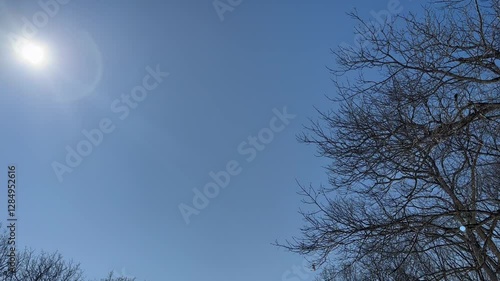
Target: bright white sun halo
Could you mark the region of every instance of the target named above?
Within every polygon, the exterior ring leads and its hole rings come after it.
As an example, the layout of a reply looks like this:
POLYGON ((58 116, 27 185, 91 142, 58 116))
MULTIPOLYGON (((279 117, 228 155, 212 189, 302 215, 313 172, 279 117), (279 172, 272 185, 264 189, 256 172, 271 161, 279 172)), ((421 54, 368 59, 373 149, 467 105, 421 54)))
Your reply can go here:
POLYGON ((19 54, 22 59, 27 62, 35 66, 40 66, 42 65, 46 62, 47 58, 46 50, 42 45, 32 42, 25 42, 25 43, 21 45, 18 51, 19 54))

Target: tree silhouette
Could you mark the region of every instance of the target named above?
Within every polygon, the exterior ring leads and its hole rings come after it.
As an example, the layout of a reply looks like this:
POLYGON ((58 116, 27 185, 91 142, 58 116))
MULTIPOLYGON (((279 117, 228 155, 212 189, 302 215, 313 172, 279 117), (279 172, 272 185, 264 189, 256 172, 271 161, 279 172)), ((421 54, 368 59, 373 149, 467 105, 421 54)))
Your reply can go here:
MULTIPOLYGON (((42 252, 38 254, 31 250, 16 251, 17 263, 15 267, 15 273, 9 273, 9 252, 10 246, 8 243, 8 237, 5 232, 0 235, 0 272, 3 272, 0 276, 0 281, 84 281, 89 280, 84 277, 84 271, 80 268, 80 264, 65 260, 61 254, 57 253, 52 253, 42 252)), ((100 279, 100 281, 136 281, 136 278, 122 277, 114 277, 113 271, 104 279, 100 279)))
POLYGON ((298 140, 317 147, 318 155, 332 160, 327 168, 329 186, 301 186, 304 202, 312 207, 312 211, 301 211, 306 223, 301 229, 302 235, 278 245, 304 255, 320 255, 313 263, 326 266, 329 276, 343 276, 351 268, 357 268, 354 274, 375 280, 499 280, 500 276, 500 193, 500 1, 445 0, 432 2, 424 8, 423 16, 410 13, 399 15, 382 27, 365 21, 356 13, 350 14, 366 32, 361 33, 366 43, 359 48, 342 46, 333 51, 339 66, 332 70, 339 97, 330 97, 333 109, 326 112, 318 111, 321 120, 313 122, 298 140))

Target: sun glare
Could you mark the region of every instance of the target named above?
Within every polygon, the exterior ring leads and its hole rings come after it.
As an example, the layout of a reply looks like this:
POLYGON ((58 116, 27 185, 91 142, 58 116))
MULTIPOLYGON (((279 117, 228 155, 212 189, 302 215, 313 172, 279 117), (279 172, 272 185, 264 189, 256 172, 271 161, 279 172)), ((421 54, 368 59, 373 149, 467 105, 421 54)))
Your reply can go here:
POLYGON ((36 66, 40 66, 44 64, 45 63, 47 58, 46 51, 44 47, 38 44, 31 42, 27 42, 23 44, 22 45, 19 51, 19 53, 20 57, 25 61, 31 64, 36 66))

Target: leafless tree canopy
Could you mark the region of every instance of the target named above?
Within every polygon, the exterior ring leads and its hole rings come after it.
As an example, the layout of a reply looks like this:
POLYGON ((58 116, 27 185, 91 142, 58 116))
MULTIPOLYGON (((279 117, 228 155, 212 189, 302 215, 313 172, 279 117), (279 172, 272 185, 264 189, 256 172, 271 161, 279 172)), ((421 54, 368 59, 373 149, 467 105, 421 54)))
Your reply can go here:
POLYGON ((55 253, 49 254, 44 252, 37 254, 31 250, 17 251, 16 255, 17 263, 14 274, 9 273, 9 253, 10 253, 7 235, 3 232, 0 236, 0 280, 5 281, 79 281, 84 281, 83 277, 83 273, 79 265, 69 261, 65 261, 61 254, 55 253))
POLYGON ((331 99, 334 110, 320 113, 320 121, 314 122, 299 140, 317 146, 319 155, 332 160, 327 169, 330 181, 327 187, 302 187, 305 202, 312 205, 312 211, 302 212, 306 222, 301 236, 280 245, 300 254, 320 256, 313 262, 323 265, 334 265, 324 272, 323 280, 413 280, 500 280, 500 142, 500 1, 459 0, 453 1, 431 1, 423 14, 404 13, 383 26, 366 22, 355 13, 351 14, 358 22, 365 40, 361 47, 340 47, 333 51, 339 66, 332 71, 339 96, 331 99))
MULTIPOLYGON (((14 274, 9 274, 9 249, 8 238, 5 233, 0 233, 0 281, 86 281, 90 279, 85 278, 83 270, 80 268, 80 264, 65 260, 61 254, 57 253, 50 253, 42 252, 38 254, 31 250, 17 251, 17 266, 14 274)), ((136 278, 120 277, 115 277, 112 272, 104 279, 100 279, 100 281, 136 281, 136 278)))

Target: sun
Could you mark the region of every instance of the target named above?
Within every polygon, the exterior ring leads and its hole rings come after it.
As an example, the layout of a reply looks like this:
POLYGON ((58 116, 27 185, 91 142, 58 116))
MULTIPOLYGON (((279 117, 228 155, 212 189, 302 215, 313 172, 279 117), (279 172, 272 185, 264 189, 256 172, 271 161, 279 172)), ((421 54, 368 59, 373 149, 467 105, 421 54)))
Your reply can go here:
POLYGON ((21 59, 30 64, 34 66, 41 66, 45 64, 47 60, 47 52, 45 47, 40 44, 34 43, 36 42, 31 42, 27 41, 22 44, 18 50, 18 53, 21 59))

